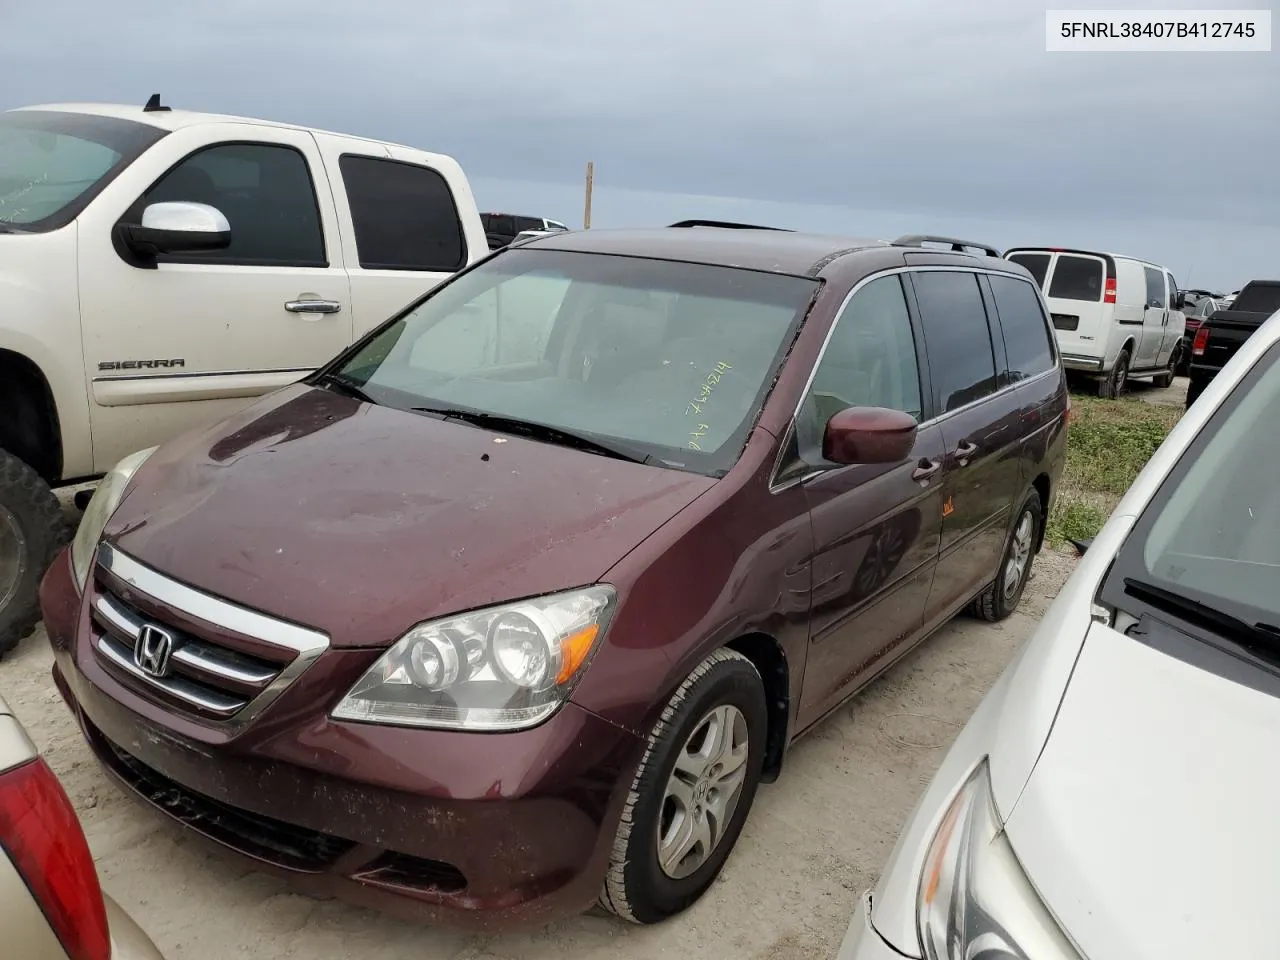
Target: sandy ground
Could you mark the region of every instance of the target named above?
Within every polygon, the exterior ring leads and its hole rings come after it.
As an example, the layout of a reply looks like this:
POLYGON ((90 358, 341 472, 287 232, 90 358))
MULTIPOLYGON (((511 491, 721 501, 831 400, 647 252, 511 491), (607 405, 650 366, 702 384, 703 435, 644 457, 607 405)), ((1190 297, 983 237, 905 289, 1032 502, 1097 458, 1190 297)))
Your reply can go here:
POLYGON ((246 862, 183 830, 126 796, 101 772, 52 686, 47 639, 41 629, 0 666, 0 689, 64 783, 79 812, 107 890, 145 926, 170 960, 222 960, 226 958, 334 960, 532 960, 662 958, 793 960, 833 957, 861 891, 874 881, 917 797, 960 727, 1036 623, 1074 564, 1074 557, 1047 551, 1039 555, 1020 612, 997 626, 962 618, 947 627, 795 746, 780 782, 762 788, 741 839, 716 886, 688 913, 659 927, 639 928, 593 913, 528 936, 482 937, 399 923, 368 911, 291 894, 287 882, 255 872, 246 862))

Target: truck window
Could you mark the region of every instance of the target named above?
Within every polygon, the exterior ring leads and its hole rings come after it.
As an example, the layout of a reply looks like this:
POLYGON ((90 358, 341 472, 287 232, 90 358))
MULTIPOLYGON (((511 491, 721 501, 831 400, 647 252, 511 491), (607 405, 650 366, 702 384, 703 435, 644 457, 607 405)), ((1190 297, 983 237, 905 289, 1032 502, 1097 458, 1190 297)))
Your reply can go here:
POLYGON ((231 227, 231 244, 224 250, 159 256, 159 262, 208 262, 229 264, 322 267, 328 266, 316 195, 307 162, 300 152, 288 146, 248 143, 226 143, 200 150, 181 161, 144 194, 141 205, 179 201, 198 202, 213 206, 225 215, 231 227))
POLYGON ((466 264, 466 247, 463 229, 452 193, 445 178, 437 171, 411 163, 347 154, 340 157, 340 167, 351 211, 360 266, 366 269, 404 270, 452 273, 466 264))
POLYGON ((1144 271, 1146 286, 1146 306, 1150 308, 1162 308, 1165 302, 1166 293, 1163 272, 1149 267, 1144 267, 1144 271))
POLYGON ((1251 283, 1241 290, 1236 300, 1230 305, 1233 311, 1268 313, 1272 313, 1280 309, 1280 283, 1251 283))
POLYGON ((1008 259, 1026 268, 1032 275, 1039 287, 1043 288, 1050 260, 1050 255, 1046 253, 1018 253, 1009 255, 1008 259))
POLYGON ((540 231, 545 229, 543 218, 525 217, 516 217, 516 225, 519 231, 531 230, 540 231))
POLYGON ((1104 265, 1100 259, 1059 254, 1048 293, 1050 297, 1090 302, 1099 302, 1102 298, 1104 285, 1103 280, 1104 265))

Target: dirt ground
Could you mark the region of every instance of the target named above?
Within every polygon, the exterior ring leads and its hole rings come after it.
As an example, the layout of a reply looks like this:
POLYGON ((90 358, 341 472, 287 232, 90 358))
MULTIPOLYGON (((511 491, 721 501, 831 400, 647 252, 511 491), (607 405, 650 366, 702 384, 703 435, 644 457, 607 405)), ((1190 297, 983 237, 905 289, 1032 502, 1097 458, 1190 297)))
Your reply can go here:
POLYGON ((80 814, 106 889, 144 925, 170 960, 342 960, 565 960, 696 957, 700 960, 794 960, 833 957, 861 892, 875 880, 904 820, 953 737, 1042 614, 1074 565, 1074 557, 1045 550, 1038 558, 1020 612, 997 626, 961 618, 927 642, 794 747, 780 782, 762 787, 742 837, 716 886, 687 914, 658 927, 639 928, 596 914, 565 921, 530 936, 482 937, 399 923, 368 911, 291 894, 287 882, 255 872, 247 863, 186 832, 126 796, 102 774, 51 684, 48 642, 41 629, 0 666, 0 689, 62 780, 80 814))

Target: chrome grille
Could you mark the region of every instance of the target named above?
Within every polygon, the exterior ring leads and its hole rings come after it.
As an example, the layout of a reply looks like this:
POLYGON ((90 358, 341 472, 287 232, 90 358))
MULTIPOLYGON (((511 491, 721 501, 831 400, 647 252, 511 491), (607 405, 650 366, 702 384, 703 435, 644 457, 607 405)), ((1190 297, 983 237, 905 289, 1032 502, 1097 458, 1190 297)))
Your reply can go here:
POLYGON ((261 614, 176 582, 107 545, 99 546, 92 607, 93 647, 100 662, 126 687, 196 718, 237 729, 248 723, 285 690, 330 644, 324 634, 261 614), (165 648, 159 669, 143 653, 139 640, 143 632, 164 636, 165 648), (155 611, 171 611, 168 617, 155 611))

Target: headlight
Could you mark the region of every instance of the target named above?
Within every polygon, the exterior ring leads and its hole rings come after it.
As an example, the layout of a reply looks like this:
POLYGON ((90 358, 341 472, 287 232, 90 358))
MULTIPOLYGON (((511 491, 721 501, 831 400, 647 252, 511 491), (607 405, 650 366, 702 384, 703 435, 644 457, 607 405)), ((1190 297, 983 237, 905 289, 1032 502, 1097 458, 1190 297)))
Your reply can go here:
POLYGON ((136 472, 157 447, 151 447, 127 456, 105 475, 96 488, 81 520, 71 546, 71 557, 74 575, 80 590, 84 590, 95 550, 104 528, 122 499, 128 484, 136 472))
POLYGON ((918 896, 918 926, 924 960, 1081 960, 1078 954, 1041 900, 1017 860, 1000 823, 992 798, 987 762, 983 761, 966 781, 944 816, 926 856, 918 896))
POLYGON ((531 727, 551 715, 568 696, 604 632, 615 605, 614 588, 600 585, 495 607, 421 624, 407 632, 363 675, 331 713, 335 719, 424 727, 492 731, 531 727))

